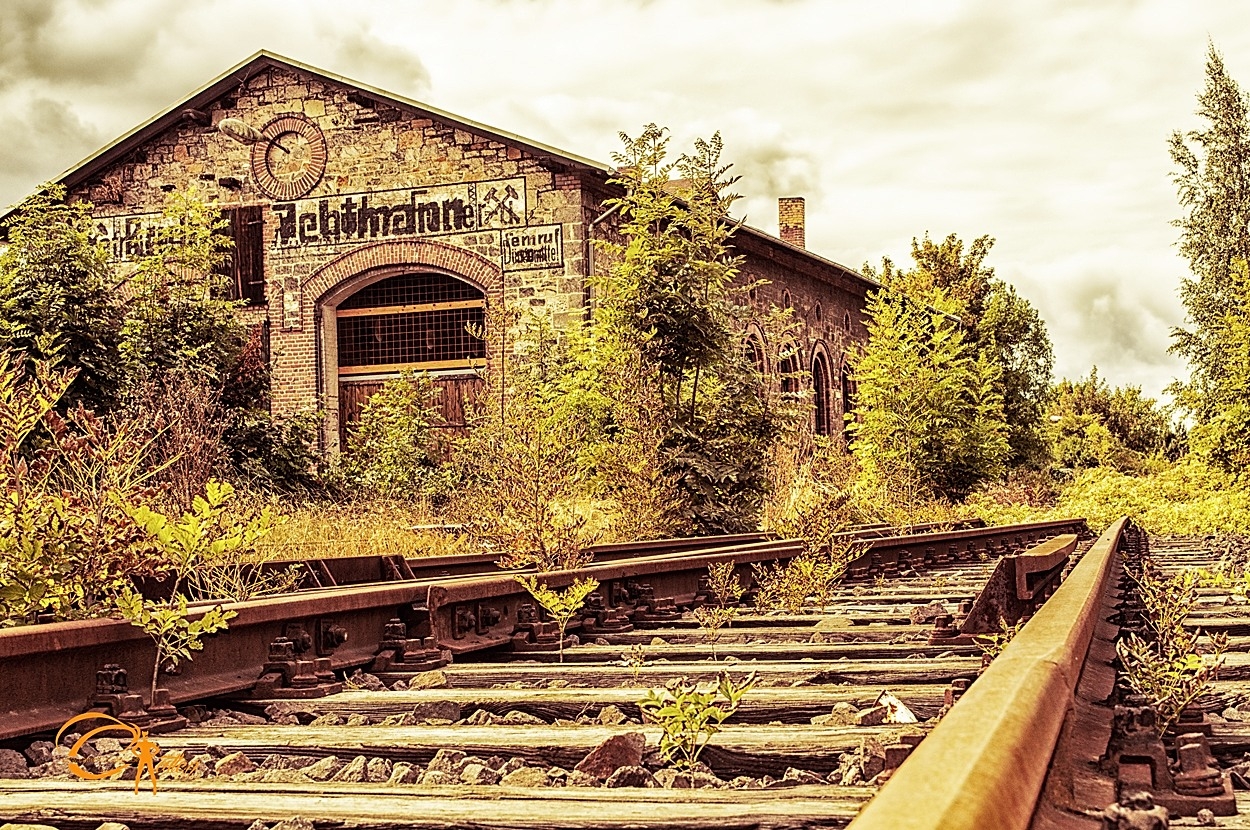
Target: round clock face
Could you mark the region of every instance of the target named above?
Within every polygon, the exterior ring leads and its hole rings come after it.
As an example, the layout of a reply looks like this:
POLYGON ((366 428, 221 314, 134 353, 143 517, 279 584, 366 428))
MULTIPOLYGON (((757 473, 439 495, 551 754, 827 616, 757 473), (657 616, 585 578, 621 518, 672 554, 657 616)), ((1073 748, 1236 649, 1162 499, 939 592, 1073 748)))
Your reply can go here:
POLYGON ((261 131, 262 139, 253 145, 252 164, 254 178, 259 189, 271 198, 279 200, 294 200, 306 195, 317 185, 325 171, 327 154, 325 137, 315 124, 302 116, 284 115, 269 122, 261 131))

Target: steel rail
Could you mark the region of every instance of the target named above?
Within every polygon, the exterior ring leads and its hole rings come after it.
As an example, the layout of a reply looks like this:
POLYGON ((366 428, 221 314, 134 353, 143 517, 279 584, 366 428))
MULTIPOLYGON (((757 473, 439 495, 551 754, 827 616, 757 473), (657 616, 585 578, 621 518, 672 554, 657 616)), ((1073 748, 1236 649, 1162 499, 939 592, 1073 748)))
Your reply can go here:
MULTIPOLYGON (((279 570, 291 565, 303 565, 307 570, 321 575, 328 574, 334 585, 342 586, 396 580, 394 559, 404 559, 412 578, 420 579, 455 576, 508 573, 516 571, 498 565, 499 553, 469 553, 432 556, 368 555, 363 556, 280 558, 266 562, 265 571, 279 570)), ((705 550, 775 540, 775 536, 763 533, 744 533, 728 535, 643 540, 593 545, 586 549, 596 563, 691 550, 705 550)), ((985 526, 980 520, 969 520, 944 528, 935 522, 899 527, 876 525, 855 526, 833 538, 842 540, 879 538, 930 533, 943 529, 957 530, 985 526)))
POLYGON ((1121 518, 1098 538, 1060 587, 935 728, 851 824, 853 830, 969 830, 992 827, 998 830, 1026 830, 1030 825, 1064 721, 1073 704, 1075 690, 1109 589, 1127 517, 1121 518))
MULTIPOLYGON (((226 605, 237 614, 226 632, 206 639, 205 648, 177 674, 161 677, 173 703, 252 691, 270 663, 270 645, 299 634, 309 640, 298 659, 310 665, 319 657, 321 674, 374 665, 387 639, 388 624, 397 618, 405 622, 407 637, 436 656, 514 645, 526 597, 513 577, 500 575, 399 581, 315 590, 226 605), (322 634, 347 633, 346 642, 327 643, 322 634)), ((96 693, 96 673, 111 663, 126 669, 134 689, 146 687, 155 657, 153 645, 145 633, 121 620, 103 619, 28 626, 0 631, 0 676, 5 678, 5 699, 0 704, 0 740, 52 729, 86 707, 96 693)), ((579 571, 544 574, 539 577, 557 587, 577 576, 591 576, 602 582, 609 610, 637 610, 633 598, 612 598, 612 585, 619 596, 630 592, 632 583, 646 583, 657 597, 688 602, 710 563, 731 561, 744 572, 754 563, 788 559, 803 549, 797 540, 778 540, 636 557, 590 566, 579 571)), ((1049 536, 1082 529, 1083 519, 1068 520, 865 540, 869 552, 883 562, 922 567, 926 552, 954 543, 966 554, 969 544, 992 556, 1049 536)))

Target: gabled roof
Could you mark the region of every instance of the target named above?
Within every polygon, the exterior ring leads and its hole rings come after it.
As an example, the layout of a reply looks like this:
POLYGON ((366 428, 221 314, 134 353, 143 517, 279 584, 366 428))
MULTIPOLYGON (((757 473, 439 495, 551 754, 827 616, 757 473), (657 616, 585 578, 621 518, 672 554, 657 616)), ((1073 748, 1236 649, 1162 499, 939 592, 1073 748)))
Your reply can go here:
POLYGON ((455 115, 416 101, 263 50, 256 53, 180 101, 127 133, 67 170, 55 179, 71 189, 90 179, 102 170, 182 120, 187 112, 200 109, 232 91, 249 78, 271 67, 280 67, 300 71, 330 82, 352 87, 376 101, 510 144, 524 148, 543 160, 556 162, 565 166, 606 175, 612 172, 611 167, 544 144, 455 115))
POLYGON ((742 223, 739 231, 780 249, 787 251, 791 254, 808 260, 821 267, 833 270, 842 276, 866 284, 869 290, 878 289, 885 287, 880 282, 842 264, 812 252, 804 247, 797 246, 765 231, 742 223))
MULTIPOLYGON (((332 83, 352 87, 369 98, 421 117, 426 117, 524 149, 546 163, 591 173, 606 178, 615 172, 611 166, 502 130, 488 126, 416 101, 267 51, 261 50, 162 112, 144 122, 65 171, 53 179, 72 190, 187 117, 233 91, 250 78, 270 68, 279 67, 299 71, 332 83)), ((761 230, 744 225, 740 228, 751 236, 780 247, 874 287, 879 284, 854 270, 786 242, 761 230)), ((1 221, 10 214, 11 209, 0 216, 1 221)))

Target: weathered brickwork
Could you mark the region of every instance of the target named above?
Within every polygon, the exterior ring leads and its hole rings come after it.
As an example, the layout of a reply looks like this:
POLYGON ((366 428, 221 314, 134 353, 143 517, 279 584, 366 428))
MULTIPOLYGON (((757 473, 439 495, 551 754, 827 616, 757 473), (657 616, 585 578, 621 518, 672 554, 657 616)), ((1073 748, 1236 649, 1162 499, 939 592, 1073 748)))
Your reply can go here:
POLYGON ((801 197, 784 197, 779 200, 779 236, 783 241, 801 248, 805 248, 805 199, 801 197))
POLYGON ((739 253, 746 255, 742 280, 744 284, 757 283, 752 303, 756 319, 762 322, 771 307, 791 309, 791 319, 795 325, 787 343, 771 342, 759 323, 752 327, 763 342, 768 370, 774 373, 780 371, 775 361, 792 346, 803 391, 811 392, 814 357, 823 353, 829 378, 832 432, 840 432, 844 407, 842 378, 849 370, 848 361, 855 345, 867 342, 864 314, 866 281, 851 278, 803 253, 765 238, 740 235, 736 244, 739 253))
MULTIPOLYGON (((117 260, 132 256, 169 190, 191 187, 225 208, 261 206, 265 302, 242 311, 250 323, 268 323, 273 409, 279 415, 317 408, 325 411, 327 449, 338 446, 340 371, 336 335, 340 305, 365 287, 397 275, 428 272, 448 275, 480 291, 487 307, 502 302, 549 313, 558 325, 583 314, 589 298, 585 278, 591 257, 586 234, 609 194, 606 168, 485 129, 263 54, 67 175, 73 193, 94 203, 101 234, 112 243, 117 260), (279 163, 297 142, 259 137, 266 126, 287 115, 304 125, 311 146, 324 136, 324 166, 309 193, 276 197, 256 171, 257 145, 270 140, 279 163), (256 135, 241 137, 228 127, 241 123, 256 135)), ((799 325, 794 349, 803 372, 811 372, 813 355, 823 354, 835 391, 850 343, 864 338, 862 311, 867 282, 852 272, 803 253, 801 199, 782 222, 797 247, 755 233, 740 235, 738 245, 747 258, 744 278, 764 279, 753 300, 762 318, 769 304, 792 304, 799 325)), ((841 404, 835 395, 833 418, 841 424, 841 404)), ((765 344, 770 355, 782 344, 765 344)), ((487 343, 487 358, 498 358, 487 343)))

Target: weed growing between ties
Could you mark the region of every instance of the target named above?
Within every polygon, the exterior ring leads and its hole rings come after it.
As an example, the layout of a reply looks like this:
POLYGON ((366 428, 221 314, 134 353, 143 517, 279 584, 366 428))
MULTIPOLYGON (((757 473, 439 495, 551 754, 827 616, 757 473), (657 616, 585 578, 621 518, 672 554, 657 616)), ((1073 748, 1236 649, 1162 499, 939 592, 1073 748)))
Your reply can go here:
POLYGON ((729 626, 739 610, 737 605, 745 591, 734 573, 735 563, 731 561, 724 563, 713 563, 708 566, 708 588, 711 602, 695 609, 692 614, 704 632, 706 640, 712 645, 713 659, 717 659, 715 645, 721 628, 729 626))
POLYGON ((646 665, 646 654, 645 645, 641 643, 635 643, 627 651, 622 652, 620 664, 627 668, 631 671, 632 682, 636 685, 638 682, 641 668, 646 665))
POLYGON ((570 586, 561 591, 550 588, 547 583, 539 584, 535 576, 519 576, 515 579, 551 616, 557 624, 559 631, 559 661, 563 663, 563 649, 566 629, 569 623, 583 606, 587 597, 599 587, 598 581, 592 578, 576 578, 570 586))
POLYGON ((992 659, 998 657, 1024 626, 1025 621, 1018 621, 1013 625, 1009 625, 1006 620, 999 618, 1000 633, 980 635, 974 637, 975 642, 982 652, 992 659))
POLYGON ((847 541, 830 544, 823 552, 805 551, 784 564, 776 562, 770 564, 758 563, 752 565, 757 588, 756 606, 766 610, 781 610, 796 615, 806 606, 824 606, 831 602, 838 586, 850 563, 866 550, 867 546, 861 542, 847 541))
POLYGON ((1198 633, 1191 633, 1184 627, 1184 621, 1196 604, 1198 575, 1190 570, 1181 571, 1171 578, 1162 577, 1146 565, 1139 574, 1131 574, 1137 584, 1146 615, 1147 630, 1144 637, 1131 632, 1115 644, 1127 680, 1133 691, 1144 697, 1157 716, 1156 727, 1161 735, 1178 720, 1183 710, 1209 689, 1209 681, 1215 678, 1222 663, 1227 646, 1227 636, 1223 634, 1210 636, 1211 648, 1205 658, 1197 646, 1198 633))
POLYGON ((691 769, 711 738, 720 731, 722 724, 737 711, 743 697, 756 683, 754 671, 738 684, 726 672, 721 674, 718 681, 692 685, 683 678, 673 679, 662 689, 650 689, 639 705, 645 720, 656 724, 662 731, 660 747, 664 759, 680 768, 691 769))

